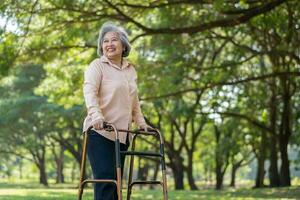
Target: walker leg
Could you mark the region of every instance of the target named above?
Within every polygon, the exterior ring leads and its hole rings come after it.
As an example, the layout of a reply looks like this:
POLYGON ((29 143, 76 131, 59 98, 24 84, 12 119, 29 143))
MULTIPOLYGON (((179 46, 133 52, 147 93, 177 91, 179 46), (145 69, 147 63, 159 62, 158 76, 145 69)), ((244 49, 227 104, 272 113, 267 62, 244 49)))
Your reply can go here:
POLYGON ((121 173, 121 169, 119 166, 117 169, 117 188, 118 200, 122 200, 122 180, 121 176, 122 177, 121 173))
POLYGON ((162 172, 163 186, 163 190, 164 200, 168 200, 167 185, 166 170, 165 160, 164 153, 164 144, 162 139, 161 138, 160 151, 162 156, 161 160, 162 172))
POLYGON ((81 188, 79 188, 78 199, 78 200, 82 200, 83 189, 81 188))
POLYGON ((88 133, 86 132, 83 133, 84 135, 83 147, 81 163, 80 175, 80 179, 78 195, 78 200, 81 200, 82 198, 83 191, 84 187, 82 183, 84 180, 85 171, 86 159, 86 155, 87 143, 88 133))
POLYGON ((116 138, 115 143, 115 150, 116 164, 117 180, 117 188, 118 200, 122 200, 122 181, 121 164, 120 147, 120 143, 118 138, 116 138))
POLYGON ((162 171, 163 185, 163 190, 164 200, 168 200, 167 185, 166 174, 165 170, 162 171))
MULTIPOLYGON (((134 161, 134 157, 132 154, 130 157, 129 172, 128 180, 127 193, 127 200, 130 200, 130 198, 132 191, 131 182, 132 184, 133 169, 134 161)), ((132 149, 133 152, 135 148, 135 141, 136 135, 134 135, 133 138, 132 145, 131 149, 132 149)))

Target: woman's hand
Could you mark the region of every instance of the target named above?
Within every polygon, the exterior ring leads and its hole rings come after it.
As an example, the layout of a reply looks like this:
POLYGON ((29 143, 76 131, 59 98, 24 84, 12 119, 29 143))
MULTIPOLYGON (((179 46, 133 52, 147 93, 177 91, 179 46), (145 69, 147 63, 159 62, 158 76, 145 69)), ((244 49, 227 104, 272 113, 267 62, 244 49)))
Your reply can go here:
POLYGON ((156 131, 154 130, 156 129, 152 127, 146 124, 147 125, 143 125, 138 128, 141 129, 145 131, 146 132, 156 131))
POLYGON ((92 123, 93 128, 97 130, 99 130, 103 129, 104 125, 103 126, 103 121, 100 119, 96 120, 92 123))

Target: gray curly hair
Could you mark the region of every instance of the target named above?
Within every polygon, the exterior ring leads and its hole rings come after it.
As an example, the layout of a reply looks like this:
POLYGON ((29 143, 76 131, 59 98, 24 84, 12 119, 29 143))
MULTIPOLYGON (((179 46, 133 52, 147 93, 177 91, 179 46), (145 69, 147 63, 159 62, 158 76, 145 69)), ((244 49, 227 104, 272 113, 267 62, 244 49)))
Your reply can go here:
POLYGON ((98 43, 97 54, 100 56, 104 55, 103 54, 102 46, 105 34, 109 32, 114 32, 118 34, 121 41, 122 45, 124 49, 122 55, 122 57, 126 57, 129 55, 131 48, 130 41, 129 43, 127 32, 121 26, 117 26, 111 22, 105 22, 101 27, 99 32, 98 43))

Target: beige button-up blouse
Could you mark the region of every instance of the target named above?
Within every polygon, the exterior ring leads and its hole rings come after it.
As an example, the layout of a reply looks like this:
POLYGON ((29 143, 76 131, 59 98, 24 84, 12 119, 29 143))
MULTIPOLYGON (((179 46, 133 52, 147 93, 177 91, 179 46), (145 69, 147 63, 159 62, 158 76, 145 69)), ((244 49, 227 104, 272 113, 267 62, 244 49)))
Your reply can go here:
MULTIPOLYGON (((87 109, 87 116, 84 121, 83 127, 83 131, 86 131, 96 120, 101 119, 106 122, 112 123, 119 129, 129 129, 133 120, 138 126, 142 126, 146 125, 143 115, 141 111, 138 97, 137 84, 137 75, 134 67, 129 63, 123 59, 122 67, 120 68, 116 65, 112 63, 104 56, 100 58, 98 58, 91 62, 91 63, 85 72, 84 79, 83 90, 85 102, 87 109)), ((110 140, 115 140, 115 136, 113 132, 109 132, 102 130, 94 130, 110 140)), ((126 143, 127 134, 123 132, 119 132, 120 143, 126 143)))

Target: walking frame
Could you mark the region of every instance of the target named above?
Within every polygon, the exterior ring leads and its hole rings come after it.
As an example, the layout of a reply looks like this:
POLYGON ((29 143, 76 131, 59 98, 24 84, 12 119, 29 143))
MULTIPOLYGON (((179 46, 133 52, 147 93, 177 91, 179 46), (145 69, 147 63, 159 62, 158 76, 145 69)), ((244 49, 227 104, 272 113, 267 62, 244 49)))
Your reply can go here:
POLYGON ((129 130, 117 129, 113 124, 109 123, 104 123, 104 130, 109 131, 114 131, 115 135, 115 146, 116 168, 117 180, 111 179, 85 179, 84 175, 85 173, 86 158, 87 144, 88 135, 92 127, 83 133, 84 135, 82 156, 80 174, 80 180, 78 196, 78 200, 81 200, 82 198, 84 187, 87 183, 111 183, 116 185, 118 197, 118 200, 122 200, 122 184, 121 159, 121 155, 130 155, 129 173, 128 177, 127 194, 127 200, 130 200, 133 185, 152 184, 158 184, 162 186, 164 200, 168 199, 167 187, 166 170, 164 154, 164 145, 163 138, 161 134, 158 129, 150 130, 152 131, 133 130, 129 130), (133 172, 134 156, 151 157, 156 157, 160 158, 162 175, 162 181, 152 180, 141 181, 135 180, 133 182, 133 172), (150 152, 143 152, 135 151, 135 140, 137 135, 142 135, 153 136, 160 140, 160 153, 150 152), (133 134, 133 138, 132 142, 131 151, 120 151, 119 132, 125 132, 133 134))

